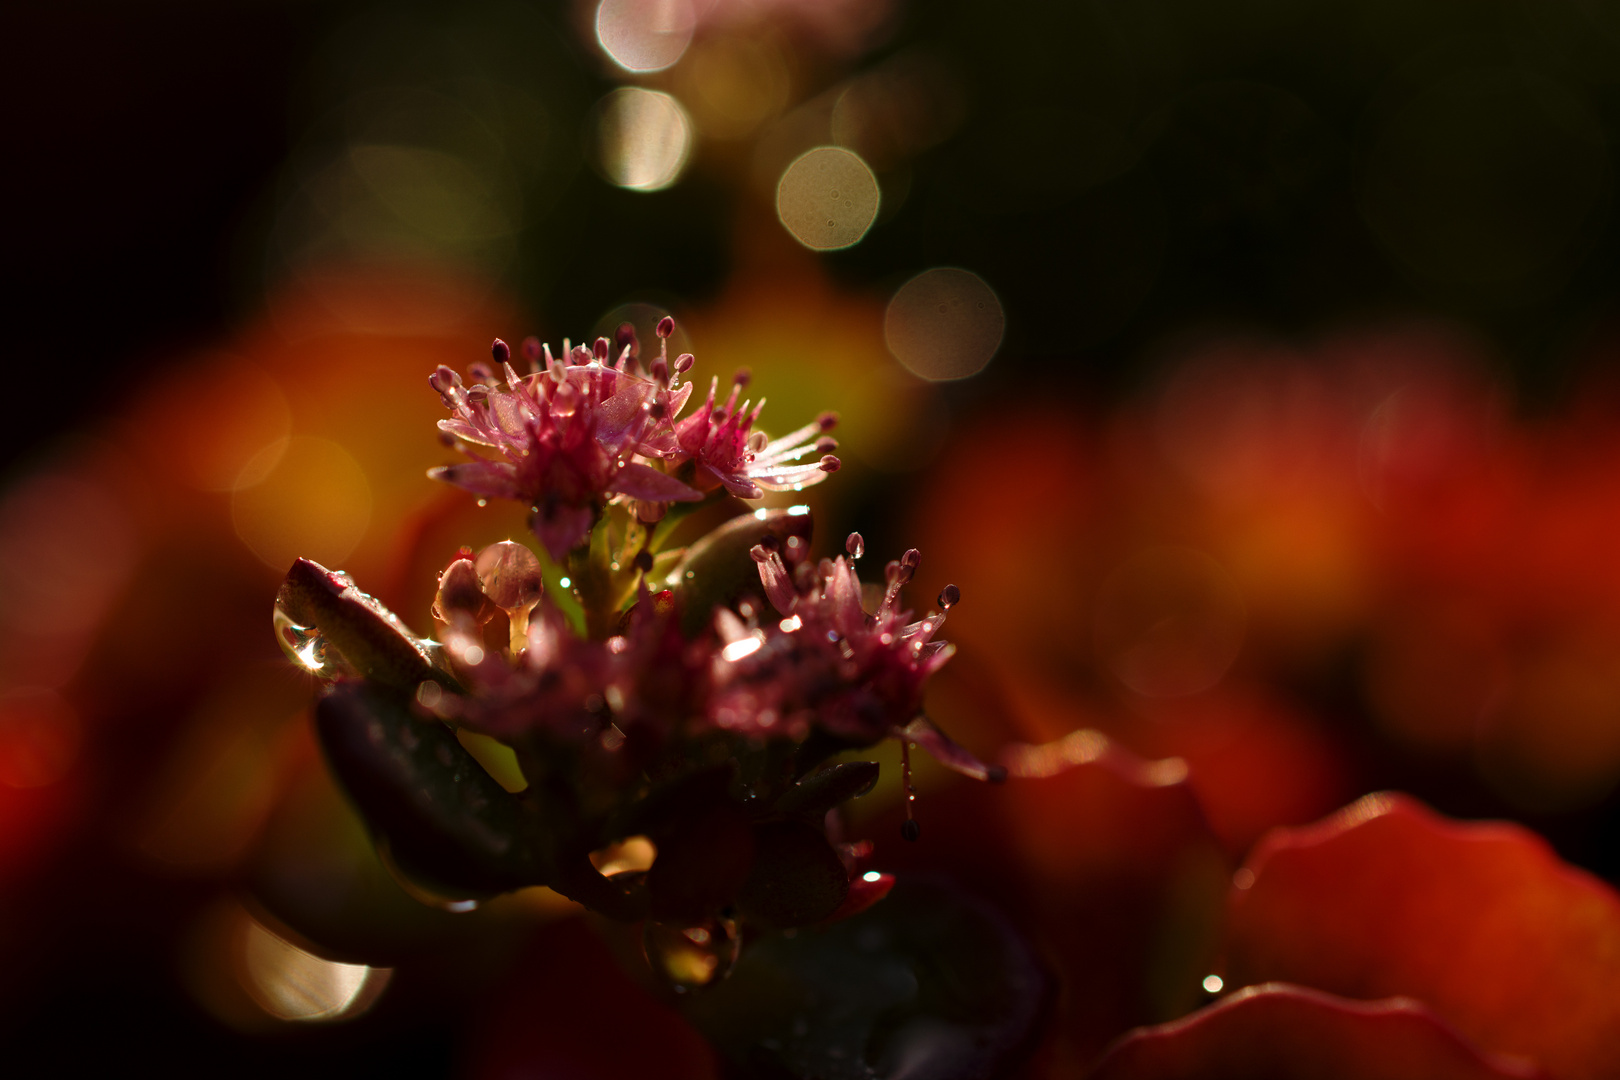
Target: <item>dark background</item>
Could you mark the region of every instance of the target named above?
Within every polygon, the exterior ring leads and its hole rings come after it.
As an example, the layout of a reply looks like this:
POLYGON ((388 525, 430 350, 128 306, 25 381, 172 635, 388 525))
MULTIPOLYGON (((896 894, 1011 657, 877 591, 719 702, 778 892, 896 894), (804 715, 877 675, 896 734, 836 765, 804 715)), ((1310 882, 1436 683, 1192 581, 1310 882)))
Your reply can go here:
MULTIPOLYGON (((1097 398, 1137 384, 1152 344, 1201 325, 1249 325, 1304 336, 1346 320, 1416 314, 1450 316, 1484 335, 1525 408, 1543 409, 1566 394, 1570 376, 1605 339, 1618 272, 1611 199, 1620 20, 1606 4, 1360 0, 1048 4, 913 4, 878 48, 846 65, 854 69, 922 41, 944 49, 965 78, 970 114, 958 133, 916 161, 907 206, 853 249, 827 258, 842 278, 873 283, 931 262, 970 265, 997 286, 1011 315, 1005 358, 988 379, 1006 385, 1028 364, 1097 398), (1370 205, 1396 241, 1381 240, 1364 211, 1370 205)), ((14 372, 27 379, 67 380, 76 390, 50 404, 14 408, 0 445, 7 458, 105 408, 162 358, 238 326, 262 300, 259 258, 277 170, 322 111, 311 95, 310 65, 368 9, 349 3, 10 4, 1 18, 8 145, 5 281, 14 372)), ((545 323, 589 318, 626 294, 655 285, 697 299, 717 289, 727 270, 728 199, 700 177, 650 198, 614 190, 585 171, 574 174, 547 221, 530 227, 507 282, 545 323), (561 282, 539 268, 562 241, 614 255, 561 282)), ((490 60, 543 66, 582 103, 610 86, 557 7, 539 9, 557 37, 490 60)), ((490 4, 423 16, 460 25, 507 18, 510 10, 490 4)))

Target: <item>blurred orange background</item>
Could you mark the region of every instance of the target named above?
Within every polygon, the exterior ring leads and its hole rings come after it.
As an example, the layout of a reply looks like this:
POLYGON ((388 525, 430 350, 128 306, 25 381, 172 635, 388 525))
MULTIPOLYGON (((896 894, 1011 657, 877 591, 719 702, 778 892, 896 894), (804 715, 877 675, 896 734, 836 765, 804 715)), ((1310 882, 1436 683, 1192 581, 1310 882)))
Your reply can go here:
MULTIPOLYGON (((1305 11, 1249 2, 1108 4, 584 0, 554 5, 253 4, 227 12, 179 2, 19 9, 2 17, 19 56, 5 94, 24 160, 10 201, 22 220, 6 261, 16 385, 0 504, 0 1029, 18 1061, 73 1069, 162 1054, 180 1070, 448 1073, 504 1060, 487 1016, 525 943, 573 909, 541 889, 454 914, 413 900, 389 875, 323 767, 307 723, 314 683, 285 663, 269 631, 274 589, 296 555, 342 568, 424 634, 437 570, 455 550, 523 533, 521 515, 426 480, 445 460, 428 372, 482 359, 492 337, 578 340, 672 312, 700 380, 748 366, 777 434, 836 408, 845 469, 811 493, 823 552, 858 527, 877 561, 920 547, 915 608, 954 582, 964 594, 944 633, 960 650, 930 690, 930 714, 981 757, 1090 730, 1184 778, 1234 866, 1272 826, 1307 824, 1367 792, 1399 787, 1456 816, 1516 818, 1600 877, 1620 875, 1620 399, 1612 373, 1620 247, 1610 207, 1620 106, 1620 21, 1583 3, 1333 2, 1305 11)), ((890 768, 862 817, 878 818, 900 795, 890 768)), ((923 765, 920 814, 955 781, 923 765)))

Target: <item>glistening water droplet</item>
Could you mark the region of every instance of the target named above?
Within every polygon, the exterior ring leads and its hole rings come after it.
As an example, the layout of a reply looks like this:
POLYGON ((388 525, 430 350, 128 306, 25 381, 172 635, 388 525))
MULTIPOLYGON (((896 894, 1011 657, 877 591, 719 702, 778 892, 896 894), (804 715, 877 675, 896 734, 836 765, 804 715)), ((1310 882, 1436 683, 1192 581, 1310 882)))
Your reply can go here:
POLYGON ((735 921, 723 918, 713 918, 690 924, 667 923, 650 920, 645 924, 643 935, 644 953, 654 974, 679 993, 715 984, 727 977, 740 951, 740 939, 735 921))
POLYGON ((389 874, 405 893, 424 905, 455 914, 469 913, 481 906, 478 899, 450 897, 428 888, 408 876, 398 865, 392 855, 390 847, 385 837, 379 837, 376 847, 379 860, 389 874))
POLYGON ((282 601, 278 596, 273 613, 273 622, 276 638, 284 653, 302 669, 326 681, 354 673, 345 660, 313 626, 303 626, 294 621, 285 609, 282 601))

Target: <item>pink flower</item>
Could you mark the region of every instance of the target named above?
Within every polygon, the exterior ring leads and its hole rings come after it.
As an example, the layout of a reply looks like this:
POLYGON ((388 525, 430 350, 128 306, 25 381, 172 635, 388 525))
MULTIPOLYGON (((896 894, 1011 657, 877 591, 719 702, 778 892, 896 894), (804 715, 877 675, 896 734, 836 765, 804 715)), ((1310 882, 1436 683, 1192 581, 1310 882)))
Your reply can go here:
POLYGON ((483 380, 468 387, 452 369, 441 365, 429 379, 453 415, 438 426, 472 461, 431 470, 429 475, 479 495, 522 500, 533 508, 532 528, 546 550, 559 561, 586 538, 604 501, 617 496, 653 503, 699 500, 701 493, 637 457, 657 454, 673 441, 668 419, 684 402, 691 389, 642 377, 627 370, 630 349, 625 347, 615 365, 607 365, 608 342, 600 338, 594 352, 565 346, 567 361, 554 360, 549 349, 532 340, 527 346, 534 372, 520 377, 511 365, 509 348, 498 338, 491 351, 504 373, 505 390, 487 368, 472 373, 483 380))
POLYGON ((835 413, 823 413, 815 421, 775 441, 752 428, 765 403, 763 398, 750 410, 747 400, 739 407, 736 401, 749 379, 745 370, 737 374, 730 394, 723 405, 715 407, 718 378, 713 379, 704 407, 678 423, 675 428, 681 455, 695 463, 697 486, 710 489, 718 485, 739 498, 760 499, 765 491, 798 490, 820 481, 839 468, 840 461, 830 453, 838 444, 825 434, 838 422, 835 413), (821 457, 808 464, 799 464, 800 459, 813 452, 821 457))
POLYGON ((475 692, 467 697, 443 697, 438 708, 440 714, 502 739, 519 739, 532 734, 566 744, 596 743, 611 755, 627 743, 637 761, 655 756, 688 718, 700 714, 705 672, 703 661, 711 642, 688 643, 681 637, 670 593, 650 594, 643 587, 636 605, 626 614, 620 633, 599 642, 577 636, 555 606, 543 599, 528 626, 524 650, 512 660, 485 645, 478 631, 450 629, 446 646, 458 673, 475 692))
POLYGON ((680 378, 694 363, 690 353, 669 361, 666 343, 675 326, 667 316, 659 323, 660 352, 643 373, 634 332, 628 325, 618 333, 618 360, 608 364, 614 345, 600 337, 592 349, 565 345, 561 362, 534 338, 524 342, 532 372, 520 377, 510 363, 510 348, 498 338, 491 349, 501 374, 481 364, 472 368, 473 385, 443 365, 429 378, 453 416, 438 423, 447 440, 474 460, 431 470, 429 475, 479 495, 520 500, 532 506, 534 534, 558 562, 586 538, 606 501, 632 499, 642 520, 657 520, 670 502, 698 500, 719 486, 738 498, 761 498, 766 490, 797 490, 821 480, 840 466, 827 433, 837 422, 832 412, 774 442, 754 425, 765 402, 736 404, 747 375, 739 375, 728 400, 717 408, 715 379, 703 409, 676 423, 693 387, 680 378), (682 468, 695 487, 672 475, 682 468), (801 463, 812 452, 819 460, 801 463))
POLYGON ((980 779, 1001 779, 1005 771, 985 765, 954 743, 922 713, 923 685, 952 656, 955 646, 933 639, 960 596, 955 586, 946 586, 939 598, 941 609, 916 622, 900 606, 900 589, 911 580, 922 558, 915 548, 886 567, 887 590, 875 613, 866 613, 861 604, 862 587, 853 564, 864 548, 859 534, 851 534, 846 545, 850 556, 789 568, 775 546, 757 545, 752 551, 767 596, 781 617, 753 627, 725 609, 716 613, 716 627, 722 643, 713 661, 710 721, 720 728, 746 734, 803 738, 812 726, 848 744, 866 746, 890 736, 924 746, 943 764, 980 779))

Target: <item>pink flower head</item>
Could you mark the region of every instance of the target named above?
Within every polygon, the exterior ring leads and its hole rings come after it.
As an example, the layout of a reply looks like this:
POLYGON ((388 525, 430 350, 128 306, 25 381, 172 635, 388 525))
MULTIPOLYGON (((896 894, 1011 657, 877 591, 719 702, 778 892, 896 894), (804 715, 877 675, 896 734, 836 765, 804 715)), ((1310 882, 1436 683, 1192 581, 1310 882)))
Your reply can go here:
POLYGON ((498 339, 491 350, 504 375, 504 390, 494 373, 481 365, 472 372, 480 381, 468 387, 454 370, 441 365, 429 379, 453 415, 438 426, 472 461, 431 470, 429 475, 479 495, 521 500, 533 507, 533 531, 552 557, 560 561, 587 537, 602 502, 617 495, 649 503, 698 500, 702 494, 637 457, 661 454, 673 439, 669 418, 683 405, 691 385, 676 390, 669 381, 649 379, 628 370, 631 348, 626 345, 615 364, 608 365, 609 342, 599 339, 594 350, 565 347, 565 361, 554 360, 549 349, 532 340, 526 344, 534 372, 520 377, 510 363, 510 349, 498 339))
POLYGON ((446 646, 458 673, 475 691, 470 697, 446 697, 439 711, 476 729, 506 740, 536 734, 557 742, 580 744, 595 742, 611 753, 630 740, 638 758, 657 752, 686 718, 700 712, 705 673, 702 661, 706 643, 688 643, 681 637, 670 593, 651 595, 642 587, 638 603, 626 615, 620 633, 600 642, 578 637, 555 606, 543 600, 528 627, 526 648, 513 660, 485 647, 476 630, 451 628, 446 646))
POLYGON ((738 406, 738 397, 749 381, 746 370, 736 373, 731 391, 723 405, 715 406, 719 378, 712 379, 705 406, 677 424, 675 430, 681 454, 695 463, 697 485, 709 489, 719 485, 738 498, 753 499, 762 497, 765 491, 797 490, 818 482, 839 468, 840 460, 830 453, 838 444, 826 434, 837 424, 836 414, 825 412, 814 421, 775 441, 753 427, 765 403, 763 397, 750 409, 748 400, 738 406), (814 452, 819 459, 804 465, 799 460, 814 452))
POLYGON ((950 740, 922 713, 923 684, 952 656, 955 646, 933 639, 961 594, 953 584, 941 591, 940 610, 914 622, 900 606, 900 592, 921 563, 916 548, 886 567, 887 589, 875 613, 866 613, 861 604, 862 588, 853 564, 864 548, 859 534, 851 534, 846 545, 849 555, 789 569, 777 547, 763 544, 752 549, 767 597, 781 617, 752 628, 727 610, 717 613, 716 624, 722 645, 714 661, 710 721, 723 729, 757 735, 802 738, 812 726, 854 745, 868 745, 892 735, 924 746, 944 764, 982 779, 997 779, 1004 772, 984 765, 950 740))

